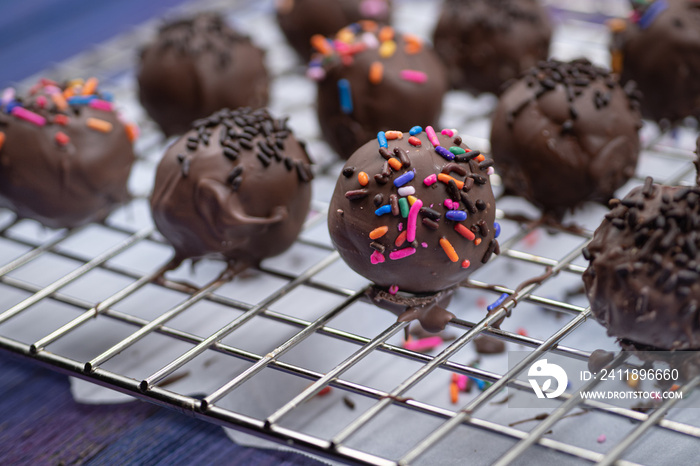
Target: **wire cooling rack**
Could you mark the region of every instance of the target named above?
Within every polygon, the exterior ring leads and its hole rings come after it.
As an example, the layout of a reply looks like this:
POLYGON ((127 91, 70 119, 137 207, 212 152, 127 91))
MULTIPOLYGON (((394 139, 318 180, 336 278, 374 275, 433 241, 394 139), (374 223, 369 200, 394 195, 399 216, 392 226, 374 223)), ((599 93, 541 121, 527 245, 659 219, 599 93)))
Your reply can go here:
MULTIPOLYGON (((166 144, 136 103, 132 67, 135 47, 153 32, 153 23, 47 70, 47 75, 61 77, 97 75, 121 103, 128 118, 139 120, 143 133, 136 147, 139 159, 130 183, 136 199, 102 224, 71 230, 48 230, 0 209, 0 348, 76 377, 246 433, 336 460, 368 464, 537 463, 653 464, 695 462, 700 443, 700 422, 687 405, 698 378, 681 388, 688 398, 666 400, 650 412, 581 398, 581 392, 602 383, 596 378, 561 395, 559 409, 532 411, 504 407, 504 387, 520 396, 535 397, 522 375, 532 362, 549 355, 585 362, 594 348, 617 348, 594 321, 579 288, 585 264, 580 255, 606 209, 592 205, 566 220, 583 226, 580 232, 547 230, 533 222, 513 222, 509 214, 537 214, 520 200, 499 197, 497 217, 502 224, 501 254, 480 270, 456 294, 449 308, 457 317, 448 325, 446 342, 435 351, 419 352, 402 347, 402 334, 409 324, 393 322, 393 317, 363 301, 367 282, 347 269, 331 246, 325 227, 327 206, 338 166, 319 136, 313 110, 313 85, 306 81, 274 26, 268 3, 242 2, 195 2, 177 14, 199 9, 224 11, 266 48, 274 77, 272 111, 291 115, 290 125, 308 144, 318 163, 312 212, 301 236, 290 251, 227 283, 216 279, 222 264, 205 261, 192 270, 180 270, 156 280, 171 253, 150 222, 146 200, 155 166, 166 144), (524 351, 526 355, 510 370, 501 356, 482 356, 477 363, 472 341, 483 334, 505 341, 508 349, 524 351), (465 374, 480 383, 455 404, 450 401, 448 386, 451 374, 465 374), (486 305, 503 293, 514 296, 486 317, 486 305), (517 286, 550 270, 551 274, 522 288, 517 286), (206 376, 183 385, 188 376, 199 371, 206 376), (511 313, 499 330, 490 325, 511 313), (608 434, 605 444, 595 437, 600 430, 608 434)), ((621 189, 621 195, 650 175, 665 184, 692 184, 694 131, 690 126, 665 135, 648 123, 642 133, 644 148, 635 179, 621 189)), ((560 59, 585 55, 602 64, 607 62, 606 33, 599 20, 611 12, 613 2, 578 2, 579 12, 550 3, 558 24, 552 53, 560 59)), ((446 100, 444 126, 461 128, 467 144, 488 152, 488 113, 495 100, 452 91, 446 100)), ((432 2, 398 1, 397 22, 427 34, 438 9, 432 2)))

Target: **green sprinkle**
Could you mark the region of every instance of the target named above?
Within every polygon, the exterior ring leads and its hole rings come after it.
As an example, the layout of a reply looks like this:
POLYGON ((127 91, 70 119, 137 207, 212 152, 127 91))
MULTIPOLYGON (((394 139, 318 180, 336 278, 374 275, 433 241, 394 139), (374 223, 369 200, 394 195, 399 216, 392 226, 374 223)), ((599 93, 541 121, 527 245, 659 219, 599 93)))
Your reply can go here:
POLYGON ((399 206, 401 215, 403 218, 407 218, 409 213, 410 208, 408 202, 406 198, 400 198, 398 202, 399 202, 399 206))
POLYGON ((461 148, 456 146, 453 146, 449 148, 449 150, 450 152, 455 155, 460 155, 466 153, 466 151, 465 150, 461 148))

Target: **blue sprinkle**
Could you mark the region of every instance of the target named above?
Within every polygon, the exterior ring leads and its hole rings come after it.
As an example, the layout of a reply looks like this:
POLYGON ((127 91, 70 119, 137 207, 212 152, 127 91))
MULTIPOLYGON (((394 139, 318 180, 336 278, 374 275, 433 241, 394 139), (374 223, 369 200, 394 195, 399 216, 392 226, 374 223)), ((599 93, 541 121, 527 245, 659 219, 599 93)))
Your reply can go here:
POLYGON ((14 100, 7 103, 7 105, 5 107, 5 112, 7 113, 11 113, 12 109, 19 106, 20 107, 21 107, 20 103, 18 101, 14 100))
POLYGON ((423 130, 421 126, 415 126, 411 128, 409 132, 410 135, 413 136, 420 134, 423 130))
POLYGON ((494 221, 495 238, 498 238, 500 235, 501 231, 501 227, 499 223, 495 222, 494 221))
POLYGON ((378 142, 380 147, 384 148, 388 148, 388 142, 384 131, 380 131, 377 135, 378 142))
POLYGON ((413 180, 415 176, 415 172, 412 170, 410 171, 405 173, 394 180, 394 184, 396 187, 400 187, 409 182, 413 180))
POLYGON ((482 391, 484 390, 486 386, 486 382, 480 379, 476 378, 472 378, 472 379, 475 383, 480 391, 482 391))
POLYGON ((446 217, 447 219, 459 222, 463 221, 467 219, 467 215, 466 211, 458 210, 450 210, 446 212, 446 217))
POLYGON ((379 216, 390 213, 391 211, 391 205, 389 204, 382 206, 376 210, 375 209, 375 213, 378 217, 379 216))
POLYGON ((113 102, 113 94, 109 92, 103 91, 100 92, 101 98, 103 100, 109 102, 113 102))
POLYGON ((491 311, 502 304, 508 297, 508 293, 503 293, 496 301, 487 307, 487 311, 491 311))
POLYGON ((362 26, 358 23, 353 23, 348 26, 352 32, 356 34, 360 32, 362 30, 362 26))
POLYGON ((447 149, 441 146, 437 146, 435 149, 437 153, 443 157, 444 158, 450 161, 454 160, 455 156, 454 154, 447 149))
POLYGON ((353 105, 351 87, 349 81, 346 79, 339 79, 338 84, 339 94, 341 111, 345 114, 349 114, 353 112, 353 105))
POLYGON ((85 105, 87 104, 94 99, 95 99, 95 96, 91 95, 87 96, 74 96, 67 99, 68 104, 71 105, 85 105))
POLYGON ((667 0, 657 0, 651 4, 643 15, 639 20, 638 25, 639 23, 640 28, 645 29, 649 27, 657 17, 661 13, 668 8, 667 0))

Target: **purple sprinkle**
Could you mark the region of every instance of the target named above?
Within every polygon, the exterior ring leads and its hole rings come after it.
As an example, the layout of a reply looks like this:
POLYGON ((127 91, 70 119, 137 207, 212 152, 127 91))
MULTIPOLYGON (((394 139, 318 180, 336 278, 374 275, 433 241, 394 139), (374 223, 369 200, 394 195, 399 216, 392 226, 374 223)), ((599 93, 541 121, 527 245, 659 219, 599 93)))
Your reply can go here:
POLYGON ((394 180, 394 184, 396 187, 400 187, 409 182, 413 180, 415 176, 415 172, 413 170, 408 172, 407 172, 402 175, 398 177, 394 180))
POLYGON ((465 211, 459 210, 450 210, 446 212, 446 218, 450 220, 459 222, 463 221, 467 219, 467 214, 465 211))
POLYGON ((441 146, 437 146, 435 149, 437 153, 443 157, 444 158, 450 161, 454 160, 455 156, 454 154, 447 149, 441 146))

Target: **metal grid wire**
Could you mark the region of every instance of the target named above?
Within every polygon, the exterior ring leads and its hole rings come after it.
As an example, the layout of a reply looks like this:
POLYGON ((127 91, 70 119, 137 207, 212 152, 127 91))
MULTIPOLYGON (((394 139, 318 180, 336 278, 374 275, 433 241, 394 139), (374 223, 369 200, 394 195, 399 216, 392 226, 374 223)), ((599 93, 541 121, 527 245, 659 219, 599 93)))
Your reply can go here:
MULTIPOLYGON (((0 252, 11 250, 0 263, 0 295, 19 296, 0 311, 0 348, 86 380, 222 425, 337 460, 371 464, 404 464, 426 461, 447 441, 455 441, 454 433, 465 428, 482 431, 495 444, 497 464, 517 463, 523 454, 559 453, 559 457, 608 464, 636 464, 625 456, 639 446, 639 438, 664 435, 672 445, 680 436, 695 451, 700 447, 700 426, 666 417, 679 401, 670 399, 648 414, 600 401, 582 400, 580 391, 593 389, 600 381, 594 378, 576 390, 562 394, 559 408, 533 423, 530 430, 506 423, 487 408, 505 386, 533 396, 531 387, 517 376, 543 355, 554 354, 581 361, 588 360, 590 350, 564 344, 591 316, 591 310, 579 301, 551 297, 543 291, 549 283, 564 275, 578 282, 585 267, 579 256, 592 235, 590 226, 579 233, 563 230, 542 240, 565 242, 568 250, 557 257, 527 248, 529 238, 544 231, 535 223, 508 221, 510 204, 500 197, 497 217, 509 225, 510 236, 502 240, 501 253, 483 269, 496 268, 507 262, 527 265, 530 279, 551 268, 552 275, 520 288, 482 280, 477 272, 464 289, 472 294, 457 295, 449 308, 458 315, 447 327, 456 336, 436 354, 412 351, 395 342, 409 324, 395 322, 367 336, 333 324, 336 317, 349 313, 362 298, 367 286, 345 286, 327 281, 324 272, 344 265, 326 239, 305 234, 295 243, 311 253, 302 270, 285 270, 264 264, 256 274, 283 283, 275 291, 254 299, 236 299, 219 292, 227 283, 216 278, 194 286, 179 279, 158 279, 168 259, 162 255, 148 271, 137 270, 115 259, 142 251, 141 247, 168 249, 152 226, 135 228, 127 221, 112 221, 71 231, 40 231, 32 221, 15 219, 9 212, 0 211, 0 252), (285 421, 327 386, 366 400, 350 421, 324 436, 285 426, 285 421), (287 379, 305 379, 310 385, 260 419, 228 408, 223 401, 242 385, 271 369, 287 379), (169 388, 179 371, 199 357, 214 353, 248 364, 218 388, 196 397, 169 388), (574 408, 597 413, 599 426, 620 418, 630 422, 631 428, 600 452, 575 441, 547 436, 574 408), (428 426, 398 453, 384 455, 351 440, 374 429, 370 426, 388 410, 398 410, 399 416, 418 415, 418 421, 428 426), (143 376, 134 377, 109 365, 119 355, 154 335, 184 343, 187 348, 143 376), (451 405, 409 396, 417 385, 440 374, 458 373, 492 383, 463 404, 451 405), (484 334, 506 341, 510 348, 527 349, 528 355, 511 369, 469 364, 460 355, 477 336, 484 334), (321 336, 349 344, 352 348, 341 362, 322 370, 287 361, 282 357, 315 336, 321 336), (41 332, 29 340, 13 338, 7 324, 27 313, 41 320, 41 304, 50 301, 70 309, 69 318, 49 332, 41 332), (115 321, 131 328, 123 337, 87 357, 76 358, 68 348, 81 343, 73 336, 96 321, 115 321), (389 365, 398 360, 414 361, 413 369, 384 384, 360 383, 347 375, 351 369, 379 352, 387 356, 389 365), (493 323, 529 305, 554 311, 544 317, 556 321, 556 331, 535 338, 517 330, 492 328, 493 323), (241 328, 253 333, 262 318, 292 330, 293 335, 267 351, 251 351, 226 338, 241 328), (145 317, 119 309, 119 305, 149 286, 174 292, 181 298, 158 315, 145 317), (334 297, 337 302, 312 319, 298 317, 278 304, 301 287, 334 297), (204 333, 174 325, 178 317, 196 310, 200 303, 209 303, 232 311, 227 323, 204 333), (82 297, 67 291, 72 284, 97 271, 119 284, 103 297, 82 297), (462 308, 473 308, 474 292, 494 298, 504 292, 514 297, 486 317, 483 306, 468 321, 462 308), (86 252, 70 247, 97 228, 119 238, 107 248, 86 252), (32 280, 32 265, 47 257, 70 264, 59 266, 51 279, 32 280)), ((100 73, 108 78, 118 98, 134 103, 133 80, 127 70, 131 60, 123 52, 141 42, 153 25, 149 25, 52 70, 56 75, 82 75, 100 73)), ((649 172, 665 184, 689 183, 693 173, 691 147, 677 135, 655 134, 648 132, 637 178, 629 186, 640 184, 649 172), (658 166, 667 167, 659 177, 658 166)), ((137 147, 144 175, 136 175, 137 205, 149 192, 137 181, 151 173, 164 147, 152 123, 142 120, 143 137, 137 147)), ((327 203, 316 199, 304 232, 325 228, 327 203)), ((317 182, 332 186, 334 163, 321 161, 317 182)), ((593 49, 604 54, 603 41, 573 43, 567 38, 561 48, 593 49)), ((292 65, 274 71, 278 80, 291 79, 297 71, 292 65)), ((484 124, 485 113, 463 116, 463 124, 484 124)), ((570 26, 600 34, 600 25, 573 22, 570 26)), ((197 3, 195 9, 231 8, 215 2, 197 3)), ((697 377, 680 389, 689 394, 700 381, 697 377)), ((127 218, 139 216, 139 206, 125 208, 127 218)), ((488 150, 486 139, 472 138, 469 142, 488 150)), ((238 8, 255 8, 252 2, 239 2, 238 8)))

